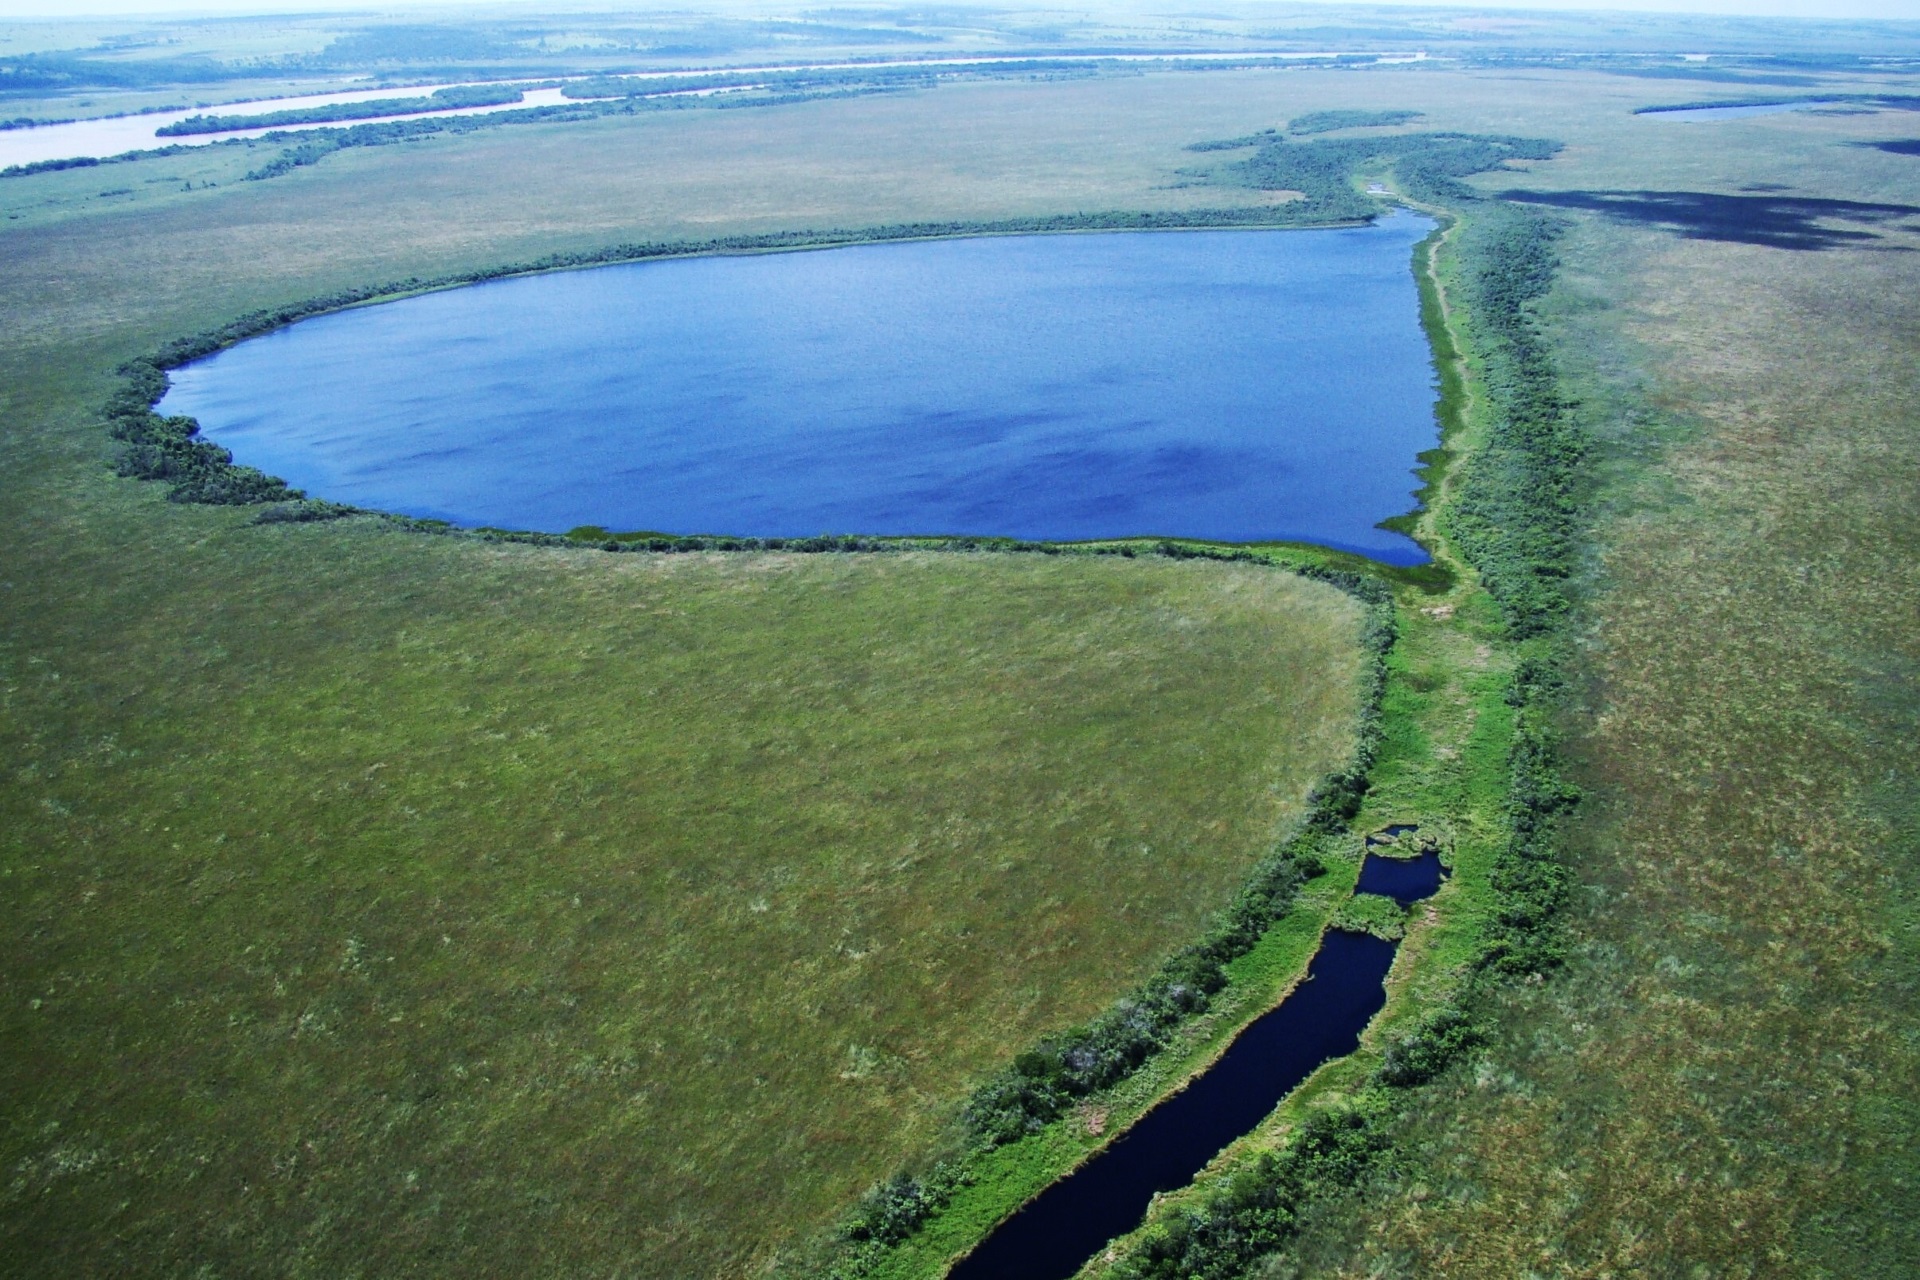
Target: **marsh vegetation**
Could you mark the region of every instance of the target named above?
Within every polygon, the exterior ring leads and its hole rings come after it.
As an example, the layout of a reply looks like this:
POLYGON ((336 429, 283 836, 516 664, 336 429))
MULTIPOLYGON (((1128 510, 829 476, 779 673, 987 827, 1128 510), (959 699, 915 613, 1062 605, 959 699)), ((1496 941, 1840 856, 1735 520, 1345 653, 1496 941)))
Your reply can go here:
MULTIPOLYGON (((1739 52, 1705 67, 1621 56, 1565 67, 1235 70, 975 81, 736 109, 584 114, 335 150, 251 184, 286 148, 238 145, 5 180, 0 441, 9 474, 0 664, 6 937, 0 1059, 8 1099, 0 1244, 25 1273, 382 1269, 736 1273, 823 1258, 863 1216, 896 1240, 872 1275, 936 1275, 1008 1210, 1144 1113, 1294 982, 1358 869, 1340 856, 1272 882, 1278 917, 1197 1010, 1103 1092, 1072 1093, 1070 1073, 1139 1056, 1110 1011, 1153 994, 1309 812, 1313 784, 1353 756, 1359 602, 1275 567, 1170 556, 631 554, 422 536, 366 518, 255 524, 253 509, 164 501, 168 488, 113 474, 128 444, 184 488, 231 465, 182 439, 110 440, 100 408, 128 385, 114 369, 177 338, 372 290, 696 242, 775 248, 828 228, 1054 228, 1327 217, 1369 181, 1476 202, 1441 255, 1430 308, 1454 430, 1433 461, 1430 511, 1410 523, 1446 554, 1432 579, 1392 578, 1399 634, 1381 669, 1377 749, 1350 797, 1353 833, 1418 820, 1454 868, 1441 893, 1408 915, 1385 1006, 1354 1054, 1325 1066, 1095 1271, 1238 1275, 1679 1271, 1911 1274, 1914 939, 1912 434, 1915 164, 1905 109, 1660 124, 1631 113, 1662 100, 1910 92, 1890 41, 1862 60, 1832 26, 1794 64, 1739 52), (930 1218, 914 1206, 968 1099, 1015 1075, 1044 1105, 930 1218), (1564 141, 1550 161, 1516 140, 1476 173, 1465 134, 1564 141), (1549 752, 1558 743, 1587 799, 1569 833, 1549 752), (1314 132, 1287 129, 1325 112, 1422 113, 1314 132), (1535 856, 1555 821, 1572 844, 1564 864, 1535 856), (1444 163, 1409 169, 1416 133, 1444 163)), ((400 49, 496 68, 522 55, 502 32, 326 33, 309 54, 372 61, 400 49)), ((44 91, 106 82, 105 58, 11 57, 44 91)), ((53 96, 6 114, 60 114, 53 96)))

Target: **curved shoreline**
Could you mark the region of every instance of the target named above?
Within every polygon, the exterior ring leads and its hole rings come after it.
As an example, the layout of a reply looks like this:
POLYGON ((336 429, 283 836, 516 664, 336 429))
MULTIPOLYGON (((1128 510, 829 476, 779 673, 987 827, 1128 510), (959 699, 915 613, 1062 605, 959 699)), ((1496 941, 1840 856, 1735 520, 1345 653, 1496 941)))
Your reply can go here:
MULTIPOLYGON (((377 516, 410 529, 555 546, 597 546, 607 551, 780 549, 819 540, 743 535, 667 535, 648 532, 616 533, 585 526, 571 534, 486 527, 467 529, 444 522, 315 499, 275 477, 234 461, 230 451, 201 437, 199 424, 189 416, 161 416, 155 409, 169 391, 168 371, 306 319, 487 282, 606 266, 702 257, 824 250, 864 244, 905 243, 964 238, 1141 231, 1332 229, 1366 224, 1351 221, 1313 222, 1284 215, 1287 205, 1167 213, 1107 212, 981 222, 924 223, 623 245, 427 279, 414 278, 330 294, 243 316, 222 327, 171 341, 149 356, 127 362, 118 369, 129 385, 104 406, 111 436, 129 445, 118 466, 123 476, 170 481, 170 500, 219 505, 265 506, 261 522, 300 522, 355 516, 377 516)), ((998 545, 1018 541, 984 535, 930 536, 858 534, 863 543, 998 545)), ((1310 547, 1375 564, 1363 553, 1283 541, 1279 544, 1310 547)), ((1155 535, 1129 535, 1096 541, 1141 543, 1167 540, 1155 535)), ((1178 539, 1193 545, 1209 545, 1209 539, 1178 539)), ((1255 541, 1237 546, 1277 545, 1271 541, 1255 541)), ((1396 566, 1418 574, 1424 566, 1396 566)), ((1050 540, 1033 545, 1076 545, 1050 540)))

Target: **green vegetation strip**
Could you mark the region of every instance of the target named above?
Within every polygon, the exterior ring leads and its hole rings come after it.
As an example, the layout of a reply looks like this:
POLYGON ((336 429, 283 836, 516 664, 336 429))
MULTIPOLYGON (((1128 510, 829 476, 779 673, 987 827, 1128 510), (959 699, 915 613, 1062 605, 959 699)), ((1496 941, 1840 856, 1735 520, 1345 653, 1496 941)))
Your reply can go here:
MULTIPOLYGON (((920 1175, 903 1172, 871 1191, 838 1230, 838 1239, 788 1261, 792 1274, 825 1274, 840 1280, 924 1274, 963 1252, 1004 1216, 1098 1148, 1109 1123, 1116 1133, 1224 1047, 1234 1031, 1269 1005, 1310 956, 1335 894, 1329 883, 1302 908, 1298 902, 1303 886, 1328 877, 1348 891, 1358 870, 1358 841, 1349 831, 1381 744, 1381 704, 1396 627, 1392 591, 1376 577, 1306 562, 1267 561, 1340 588, 1366 607, 1362 640, 1367 659, 1360 729, 1353 757, 1316 787, 1302 827, 1264 859, 1203 939, 1176 952, 1141 987, 1086 1024, 1044 1039, 974 1090, 945 1141, 948 1150, 920 1175), (1289 965, 1244 964, 1272 939, 1285 950, 1289 965), (1194 1023, 1223 1003, 1236 1015, 1196 1030, 1194 1023), (1120 1090, 1152 1063, 1151 1090, 1120 1090), (1240 986, 1224 1002, 1220 998, 1237 974, 1240 986), (1282 945, 1276 926, 1292 924, 1282 945)), ((1160 553, 1181 558, 1246 559, 1253 553, 1162 541, 1160 553)))
POLYGON ((1635 115, 1654 115, 1672 112, 1727 108, 1804 105, 1813 108, 1824 106, 1877 108, 1915 110, 1920 108, 1920 95, 1872 93, 1821 93, 1812 95, 1754 96, 1740 98, 1690 101, 1681 103, 1642 106, 1634 109, 1635 115))
POLYGON ((452 86, 434 90, 430 95, 333 104, 249 114, 217 115, 195 115, 155 130, 157 137, 183 137, 235 130, 371 119, 453 109, 519 104, 525 94, 522 85, 452 86))

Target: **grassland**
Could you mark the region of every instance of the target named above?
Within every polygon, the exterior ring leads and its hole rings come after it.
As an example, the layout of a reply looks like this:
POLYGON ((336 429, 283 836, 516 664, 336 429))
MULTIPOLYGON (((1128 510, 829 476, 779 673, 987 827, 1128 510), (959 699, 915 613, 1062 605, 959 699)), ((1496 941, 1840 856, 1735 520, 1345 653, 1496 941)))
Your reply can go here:
POLYGON ((1528 183, 1538 201, 1581 212, 1547 322, 1602 456, 1582 686, 1569 741, 1589 806, 1570 850, 1577 869, 1570 962, 1554 981, 1508 992, 1494 1047, 1428 1104, 1400 1141, 1413 1154, 1398 1174, 1337 1213, 1273 1274, 1902 1276, 1914 1273, 1916 1043, 1916 934, 1915 617, 1915 424, 1920 421, 1920 275, 1920 169, 1898 151, 1871 144, 1913 132, 1910 116, 1891 114, 1716 128, 1710 136, 1653 134, 1631 161, 1598 148, 1528 183))
MULTIPOLYGON (((1568 153, 1512 187, 1516 199, 1572 213, 1559 288, 1540 314, 1591 440, 1594 518, 1565 741, 1588 804, 1567 848, 1574 879, 1566 961, 1557 973, 1490 992, 1491 1043, 1419 1101, 1355 1192, 1309 1209, 1303 1232, 1260 1272, 1266 1276, 1676 1275, 1894 1276, 1914 1273, 1916 989, 1914 675, 1913 482, 1917 334, 1912 250, 1920 245, 1920 176, 1901 147, 1912 117, 1893 113, 1623 136, 1601 122, 1571 133, 1568 153)), ((1215 1187, 1267 1146, 1284 1151, 1313 1110, 1358 1087, 1394 1022, 1392 1005, 1359 1055, 1324 1072, 1217 1168, 1215 1187)), ((1159 1221, 1205 1198, 1205 1186, 1161 1206, 1159 1221)))
MULTIPOLYGON (((1362 1201, 1325 1206, 1283 1271, 1799 1274, 1877 1255, 1898 1275, 1912 1088, 1912 767, 1912 572, 1905 559, 1913 402, 1909 256, 1912 157, 1853 144, 1911 137, 1911 117, 1775 118, 1708 128, 1631 118, 1660 86, 1619 77, 1521 72, 1286 72, 951 87, 932 94, 511 130, 342 154, 275 181, 182 192, 161 159, 121 167, 122 208, 55 173, 9 183, 1 318, 10 782, 7 1008, 7 1136, 9 1253, 60 1270, 254 1269, 269 1254, 329 1271, 403 1255, 420 1269, 746 1271, 907 1157, 973 1079, 1038 1034, 1099 1007, 1195 930, 1287 813, 1287 793, 1245 785, 1253 745, 1306 745, 1286 709, 1241 706, 1270 736, 1153 757, 1185 782, 1170 790, 1115 738, 1089 749, 1077 778, 1132 777, 1102 798, 1112 822, 1159 822, 1161 850, 1192 834, 1192 801, 1229 826, 1183 853, 1217 880, 1146 876, 1163 898, 1122 918, 1083 896, 1052 935, 1005 914, 998 947, 936 947, 929 905, 984 930, 992 907, 929 877, 963 872, 932 859, 880 876, 926 796, 966 805, 1017 796, 1038 848, 1054 796, 983 730, 971 762, 903 759, 987 691, 946 671, 891 667, 865 638, 990 634, 976 668, 1046 685, 1022 654, 1181 653, 1180 615, 1225 609, 1210 697, 1167 688, 1170 670, 1113 662, 1048 705, 1208 716, 1250 694, 1228 668, 1295 625, 1247 598, 1290 578, 1155 562, 1149 579, 1037 560, 675 561, 467 547, 354 525, 261 531, 111 479, 93 412, 119 359, 249 310, 339 288, 647 238, 1258 200, 1184 183, 1187 143, 1247 134, 1314 110, 1423 110, 1420 125, 1563 138, 1564 156, 1504 183, 1548 192, 1579 221, 1550 321, 1607 451, 1583 706, 1569 727, 1594 803, 1580 842, 1574 954, 1560 977, 1507 995, 1495 1048, 1436 1091, 1400 1136, 1405 1163, 1362 1201), (866 772, 759 770, 751 785, 861 837, 807 883, 809 938, 794 940, 771 860, 752 878, 644 882, 618 846, 663 821, 642 798, 729 793, 615 767, 647 732, 647 663, 670 662, 701 715, 767 716, 765 741, 851 706, 860 681, 739 633, 756 597, 864 676, 896 739, 841 718, 866 772), (755 1049, 794 1037, 793 999, 728 947, 758 928, 822 961, 802 992, 839 1020, 808 1035, 805 1063, 755 1049), (658 1037, 640 1011, 727 990, 675 1029, 673 1070, 631 1069, 658 1037), (791 673, 786 692, 748 708, 706 646, 791 673), (996 1007, 956 1010, 927 970, 873 964, 920 947, 996 1007), (312 1008, 334 1038, 273 1036, 312 1008), (941 782, 979 772, 995 790, 948 798, 941 782), (634 1076, 691 1083, 639 1104, 634 1076), (781 1128, 829 1098, 831 1126, 781 1128), (635 617, 642 590, 683 613, 635 617), (449 798, 460 777, 498 806, 449 798), (781 1162, 812 1152, 804 1186, 781 1162)), ((1410 929, 1388 1010, 1359 1059, 1327 1070, 1248 1145, 1284 1146, 1302 1116, 1358 1086, 1388 1041, 1452 988, 1502 797, 1482 785, 1505 750, 1504 662, 1493 612, 1408 596, 1370 822, 1448 816, 1456 882, 1410 929)), ((1033 910, 1096 866, 1094 836, 1042 889, 1008 872, 1001 907, 1033 910)), ((1338 668, 1340 598, 1319 596, 1325 661, 1338 668)), ((769 816, 715 805, 690 832, 769 816)), ((726 778, 756 762, 712 752, 726 778)))
POLYGON ((9 571, 9 606, 38 619, 7 651, 8 729, 9 1252, 55 1270, 252 1268, 278 1257, 318 1272, 397 1270, 423 1244, 454 1270, 515 1250, 533 1267, 736 1270, 786 1226, 828 1213, 910 1151, 966 1081, 1042 1030, 1079 1016, 1194 929, 1345 744, 1353 612, 1341 596, 1276 572, 1027 557, 621 557, 441 545, 379 530, 288 533, 213 526, 173 575, 79 550, 45 560, 20 547, 9 571))

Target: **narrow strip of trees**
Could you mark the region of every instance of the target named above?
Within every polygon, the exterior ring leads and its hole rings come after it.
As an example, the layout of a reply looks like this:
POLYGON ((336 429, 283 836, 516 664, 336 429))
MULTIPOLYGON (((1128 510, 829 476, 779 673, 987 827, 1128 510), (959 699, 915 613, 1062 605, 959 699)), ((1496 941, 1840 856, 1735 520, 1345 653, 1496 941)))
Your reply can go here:
POLYGON ((424 96, 398 97, 246 114, 197 114, 155 130, 158 137, 182 137, 237 130, 377 119, 451 109, 511 105, 523 101, 525 91, 518 85, 447 86, 424 96))

